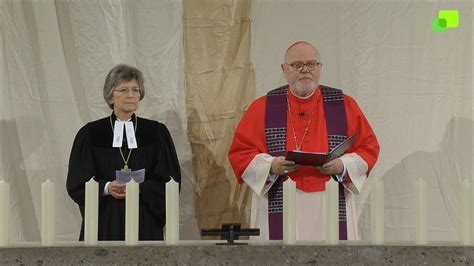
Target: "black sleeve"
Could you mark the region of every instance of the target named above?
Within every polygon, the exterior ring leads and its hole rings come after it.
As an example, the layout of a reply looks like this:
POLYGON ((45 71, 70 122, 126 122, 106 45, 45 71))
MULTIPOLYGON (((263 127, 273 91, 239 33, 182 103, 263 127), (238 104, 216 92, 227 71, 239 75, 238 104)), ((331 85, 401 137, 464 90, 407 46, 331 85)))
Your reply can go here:
MULTIPOLYGON (((92 148, 87 127, 87 125, 80 129, 75 138, 71 152, 68 171, 66 186, 69 196, 78 204, 80 208, 83 208, 85 203, 85 183, 95 176, 95 169, 93 159, 92 148)), ((103 185, 99 184, 99 196, 102 188, 103 191, 103 185)))
POLYGON ((146 175, 145 181, 139 185, 142 198, 146 203, 153 215, 165 226, 165 183, 169 181, 171 177, 180 184, 181 179, 181 175, 179 163, 173 141, 169 132, 165 125, 157 122, 157 135, 158 141, 154 144, 155 154, 153 164, 150 175, 146 175))

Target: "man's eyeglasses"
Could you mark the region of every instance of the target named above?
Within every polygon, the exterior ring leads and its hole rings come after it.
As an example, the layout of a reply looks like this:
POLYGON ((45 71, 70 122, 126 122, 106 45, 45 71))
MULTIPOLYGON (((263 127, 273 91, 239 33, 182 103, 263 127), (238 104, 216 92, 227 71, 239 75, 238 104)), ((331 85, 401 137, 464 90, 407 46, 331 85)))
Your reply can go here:
POLYGON ((322 63, 315 60, 305 63, 297 61, 290 64, 286 63, 283 63, 290 66, 295 71, 302 71, 305 65, 306 67, 307 65, 308 70, 312 71, 316 69, 320 66, 322 65, 322 63))
POLYGON ((132 94, 136 95, 141 93, 140 88, 138 87, 121 87, 114 89, 114 91, 124 94, 128 94, 131 90, 132 94))

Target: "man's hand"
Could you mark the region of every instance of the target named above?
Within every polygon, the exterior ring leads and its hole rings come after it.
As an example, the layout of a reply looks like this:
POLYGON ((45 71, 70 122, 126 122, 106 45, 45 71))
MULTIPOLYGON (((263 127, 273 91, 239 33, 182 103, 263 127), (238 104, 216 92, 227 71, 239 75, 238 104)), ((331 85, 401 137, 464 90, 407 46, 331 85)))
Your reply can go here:
POLYGON ((110 182, 108 186, 108 191, 109 195, 110 195, 117 199, 123 199, 125 198, 125 194, 126 184, 120 183, 119 183, 115 180, 111 182, 110 182))
POLYGON ((271 167, 270 173, 280 175, 287 175, 297 170, 298 169, 298 165, 294 162, 285 160, 285 157, 281 156, 277 157, 275 157, 272 162, 271 167))
POLYGON ((344 170, 344 166, 342 161, 340 158, 336 158, 336 159, 330 161, 322 166, 318 166, 316 167, 322 174, 327 175, 338 175, 342 174, 344 170))

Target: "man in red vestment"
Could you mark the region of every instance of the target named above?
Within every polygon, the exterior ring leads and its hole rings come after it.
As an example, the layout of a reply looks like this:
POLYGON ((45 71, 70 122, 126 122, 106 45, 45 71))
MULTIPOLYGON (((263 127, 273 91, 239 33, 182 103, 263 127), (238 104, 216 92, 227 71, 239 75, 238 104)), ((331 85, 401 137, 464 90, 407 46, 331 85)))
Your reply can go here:
POLYGON ((339 90, 320 85, 319 80, 322 68, 319 52, 311 43, 299 41, 290 46, 287 50, 281 67, 288 84, 252 102, 236 129, 229 153, 229 159, 239 184, 245 181, 253 191, 251 214, 251 227, 261 228, 260 240, 281 239, 281 209, 278 201, 282 180, 290 178, 297 183, 296 204, 297 239, 313 241, 325 240, 325 208, 324 197, 325 183, 332 178, 340 183, 340 191, 346 210, 340 218, 344 223, 345 237, 340 239, 358 239, 356 210, 353 194, 358 194, 362 188, 368 174, 377 160, 379 152, 379 145, 376 137, 366 118, 354 99, 339 90), (294 150, 313 152, 327 152, 338 143, 355 134, 359 134, 354 143, 342 156, 317 167, 298 165, 292 161, 285 160, 285 151, 294 150), (281 106, 273 110, 275 104, 281 106), (339 107, 333 108, 334 104, 339 107))

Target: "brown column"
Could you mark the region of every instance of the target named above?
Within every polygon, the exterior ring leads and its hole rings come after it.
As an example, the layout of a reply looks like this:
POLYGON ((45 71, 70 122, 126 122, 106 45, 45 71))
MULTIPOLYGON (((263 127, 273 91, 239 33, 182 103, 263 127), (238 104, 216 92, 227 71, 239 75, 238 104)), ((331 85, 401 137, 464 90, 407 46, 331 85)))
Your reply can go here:
POLYGON ((235 127, 240 119, 245 108, 255 96, 255 76, 250 60, 250 0, 183 0, 183 8, 186 97, 186 104, 188 119, 188 134, 193 154, 193 168, 195 180, 195 203, 197 219, 200 228, 218 228, 222 223, 237 222, 248 227, 251 190, 246 186, 238 186, 227 158, 228 151, 235 127))

